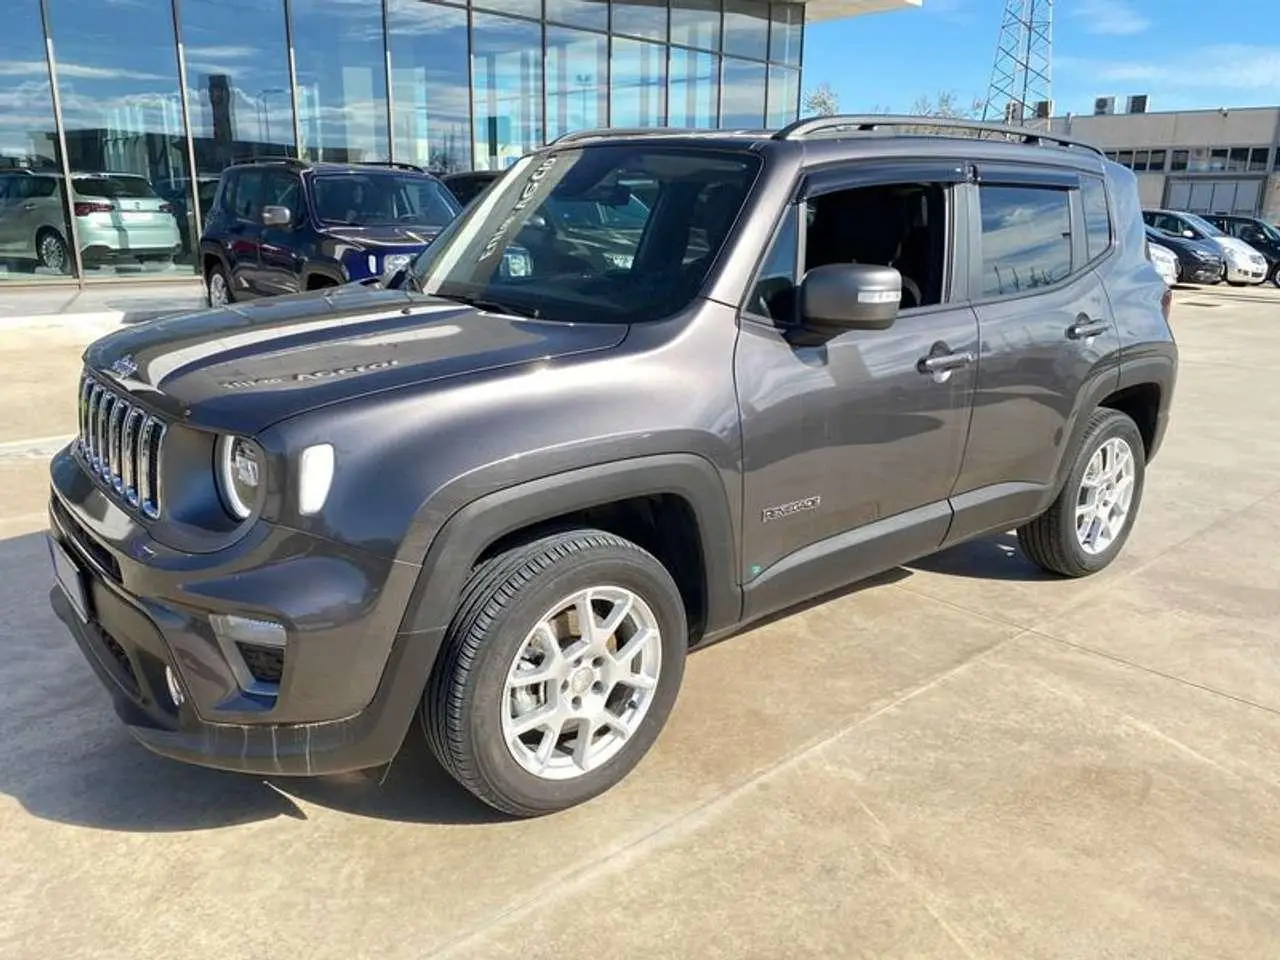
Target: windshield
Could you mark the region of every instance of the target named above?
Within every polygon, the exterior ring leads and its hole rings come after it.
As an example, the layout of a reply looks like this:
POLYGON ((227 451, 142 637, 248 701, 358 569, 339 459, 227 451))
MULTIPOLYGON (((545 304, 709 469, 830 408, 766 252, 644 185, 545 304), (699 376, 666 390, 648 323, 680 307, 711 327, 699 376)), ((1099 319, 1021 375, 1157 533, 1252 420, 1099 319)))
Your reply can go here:
POLYGON ((423 225, 441 227, 450 222, 457 213, 457 203, 438 180, 420 175, 373 171, 318 174, 314 179, 313 186, 317 216, 324 223, 366 226, 380 226, 396 224, 423 225))
POLYGON ((1197 215, 1188 213, 1179 215, 1194 228, 1211 237, 1215 237, 1226 236, 1222 231, 1197 215))
POLYGON ((1270 224, 1262 221, 1255 221, 1253 224, 1263 236, 1275 243, 1280 243, 1280 231, 1270 224))
POLYGON ((666 316, 690 302, 704 283, 759 171, 760 158, 745 152, 655 146, 603 145, 525 157, 439 236, 414 264, 415 285, 427 294, 486 304, 515 313, 570 321, 629 322, 666 316))

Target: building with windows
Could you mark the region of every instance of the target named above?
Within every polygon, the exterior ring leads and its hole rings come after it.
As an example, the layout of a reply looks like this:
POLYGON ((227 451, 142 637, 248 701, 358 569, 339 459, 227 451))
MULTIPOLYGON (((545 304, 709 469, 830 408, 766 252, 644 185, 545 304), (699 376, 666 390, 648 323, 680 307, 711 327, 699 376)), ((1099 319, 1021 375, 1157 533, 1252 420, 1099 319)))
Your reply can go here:
POLYGON ((920 5, 921 0, 812 0, 808 4, 758 0, 341 0, 8 0, 0 50, 0 284, 190 276, 195 269, 192 251, 221 170, 235 158, 288 155, 314 160, 404 162, 440 171, 506 167, 524 153, 572 130, 609 126, 776 127, 797 117, 805 22, 920 5))
POLYGON ((1096 144, 1112 159, 1136 171, 1143 204, 1204 214, 1238 214, 1260 216, 1280 223, 1280 107, 1234 108, 1177 112, 1146 112, 1144 98, 1129 98, 1138 101, 1144 111, 1053 118, 1051 131, 1096 144))

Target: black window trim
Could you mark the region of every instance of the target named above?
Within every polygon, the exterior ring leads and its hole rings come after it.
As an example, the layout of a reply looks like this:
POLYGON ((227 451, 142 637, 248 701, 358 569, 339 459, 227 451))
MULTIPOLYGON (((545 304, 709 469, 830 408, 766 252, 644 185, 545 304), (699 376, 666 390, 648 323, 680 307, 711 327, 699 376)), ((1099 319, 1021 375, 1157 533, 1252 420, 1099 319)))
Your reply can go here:
POLYGON ((1055 292, 1079 280, 1091 265, 1077 261, 1081 250, 1082 203, 1079 184, 1080 174, 1073 170, 1070 178, 1061 176, 1062 170, 1045 171, 1048 175, 1036 179, 1033 168, 1027 166, 1024 180, 1012 183, 991 179, 975 182, 972 186, 972 210, 970 234, 973 252, 970 264, 970 285, 974 294, 970 302, 975 307, 1020 299, 1055 292), (1069 273, 1058 282, 1031 290, 987 296, 982 291, 983 255, 980 189, 983 185, 1056 191, 1066 193, 1072 233, 1071 244, 1072 263, 1069 273), (1073 178, 1075 185, 1069 185, 1073 178))
POLYGON ((789 215, 794 219, 797 232, 795 275, 797 293, 803 277, 806 254, 807 233, 798 220, 810 199, 844 190, 901 183, 937 183, 947 188, 945 242, 950 255, 944 267, 942 298, 939 303, 905 310, 901 313, 914 317, 957 308, 968 303, 969 238, 962 225, 971 218, 967 198, 957 188, 968 180, 972 164, 960 158, 947 159, 914 157, 901 159, 847 160, 831 161, 802 170, 793 186, 789 200, 777 218, 769 239, 758 259, 738 305, 738 318, 776 330, 788 329, 772 318, 763 316, 751 309, 752 298, 764 266, 789 215))

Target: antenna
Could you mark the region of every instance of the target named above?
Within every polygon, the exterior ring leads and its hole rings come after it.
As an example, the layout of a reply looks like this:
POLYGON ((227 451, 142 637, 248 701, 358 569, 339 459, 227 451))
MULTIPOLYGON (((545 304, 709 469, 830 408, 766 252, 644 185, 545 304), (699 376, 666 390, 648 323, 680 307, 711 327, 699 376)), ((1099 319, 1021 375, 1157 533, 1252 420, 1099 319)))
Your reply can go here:
POLYGON ((982 120, 997 119, 1009 125, 1035 125, 1041 122, 1048 128, 1047 114, 1052 113, 1051 81, 1053 0, 1006 0, 982 120))

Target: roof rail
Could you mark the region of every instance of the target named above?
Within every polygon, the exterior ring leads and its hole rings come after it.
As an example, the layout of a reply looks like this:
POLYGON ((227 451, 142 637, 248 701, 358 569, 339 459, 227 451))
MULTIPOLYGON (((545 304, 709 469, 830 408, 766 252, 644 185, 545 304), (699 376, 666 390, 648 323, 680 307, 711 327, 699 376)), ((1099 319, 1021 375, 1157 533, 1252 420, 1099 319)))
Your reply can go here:
POLYGON ((1104 157, 1102 149, 1086 142, 1046 132, 1014 126, 951 118, 899 115, 838 115, 798 120, 776 132, 772 137, 777 140, 800 140, 819 133, 850 128, 854 132, 872 132, 881 127, 892 126, 908 126, 949 130, 965 130, 1014 138, 1029 144, 1049 143, 1061 146, 1085 149, 1104 157))
POLYGON ((602 128, 585 129, 564 134, 558 137, 548 145, 552 145, 611 136, 627 137, 642 136, 668 136, 692 133, 697 131, 690 129, 667 127, 610 127, 602 128))
POLYGON ((280 163, 301 168, 309 166, 309 161, 283 155, 265 155, 237 158, 231 161, 229 166, 235 166, 259 163, 280 163))
POLYGON ((369 161, 353 161, 348 165, 355 166, 378 166, 421 173, 427 172, 425 168, 421 166, 401 161, 395 161, 371 160, 369 161))

